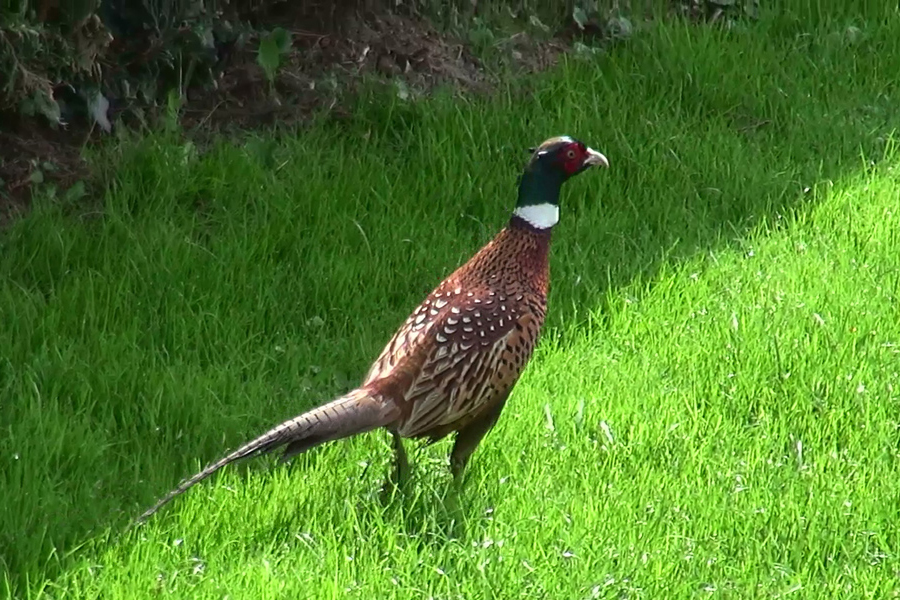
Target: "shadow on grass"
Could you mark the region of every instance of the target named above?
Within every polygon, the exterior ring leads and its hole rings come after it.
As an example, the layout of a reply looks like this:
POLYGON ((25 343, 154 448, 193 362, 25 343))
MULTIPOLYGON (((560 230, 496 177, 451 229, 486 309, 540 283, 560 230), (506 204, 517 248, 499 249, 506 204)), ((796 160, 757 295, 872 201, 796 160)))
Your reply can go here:
MULTIPOLYGON (((349 122, 320 124, 317 136, 294 141, 294 155, 312 160, 328 155, 334 161, 316 170, 279 171, 276 148, 265 144, 257 170, 228 181, 229 154, 205 166, 180 166, 181 145, 152 164, 129 167, 131 188, 113 189, 118 213, 134 220, 100 242, 89 233, 57 244, 24 223, 12 230, 3 250, 18 249, 22 262, 0 262, 9 282, 6 293, 21 322, 37 323, 56 295, 64 295, 68 272, 102 273, 112 254, 140 246, 128 227, 146 223, 161 206, 163 215, 151 241, 174 244, 187 235, 192 245, 177 256, 148 254, 132 258, 135 267, 164 259, 166 276, 145 281, 130 271, 137 311, 152 315, 129 323, 128 341, 121 348, 107 341, 103 322, 9 326, 4 337, 20 349, 0 358, 3 383, 0 415, 13 435, 0 446, 11 462, 2 471, 4 488, 12 491, 0 515, 2 558, 13 588, 56 575, 70 563, 67 553, 104 528, 118 528, 195 466, 194 457, 214 458, 235 442, 346 388, 410 309, 445 274, 491 236, 502 221, 495 196, 510 206, 514 179, 506 175, 524 161, 524 148, 549 136, 567 132, 604 151, 613 163, 609 173, 585 175, 568 185, 552 254, 554 280, 547 334, 563 338, 591 313, 601 313, 610 292, 650 285, 659 269, 700 253, 742 244, 748 230, 805 209, 807 187, 853 177, 881 156, 900 121, 895 73, 900 72, 900 25, 850 31, 841 24, 812 33, 778 23, 726 32, 673 25, 652 29, 602 59, 572 63, 547 78, 514 84, 507 100, 494 100, 494 113, 452 105, 363 101, 349 122), (346 222, 298 250, 299 240, 341 208, 303 199, 303 189, 350 189, 338 161, 363 145, 372 192, 348 207, 346 222), (249 240, 263 217, 240 204, 272 184, 310 211, 305 223, 292 213, 264 215, 272 238, 249 256, 215 246, 213 231, 244 226, 249 240), (422 236, 396 251, 409 234, 375 213, 392 210, 384 201, 422 203, 403 215, 438 222, 433 240, 422 236), (432 178, 406 191, 375 178, 379 168, 387 180, 407 170, 432 178), (175 281, 183 295, 197 287, 183 315, 173 311, 167 289, 175 281), (135 406, 102 408, 96 399, 129 394, 135 406), (114 374, 96 361, 114 355, 133 372, 114 374), (264 297, 273 288, 309 300, 295 305, 264 297), (44 423, 55 414, 71 439, 55 439, 44 423), (210 215, 229 210, 242 215, 242 223, 218 222, 210 215), (46 455, 37 467, 19 445, 46 455), (287 266, 265 269, 259 265, 273 256, 287 266), (43 391, 28 402, 14 403, 32 388, 43 391), (385 294, 359 294, 359 281, 385 294), (208 373, 208 365, 223 365, 231 375, 208 373), (29 262, 31 246, 43 253, 40 263, 29 262), (222 192, 232 185, 243 190, 228 200, 222 192), (246 334, 264 328, 265 344, 246 334), (78 400, 64 397, 73 389, 87 390, 78 400), (302 399, 285 407, 284 398, 302 399)), ((425 489, 413 494, 411 504, 387 506, 379 518, 411 532, 429 528, 434 539, 465 537, 466 497, 425 489)), ((261 541, 291 525, 288 515, 261 534, 261 541)), ((94 307, 71 302, 65 309, 89 316, 94 307)), ((325 449, 308 454, 306 461, 323 460, 325 449)))

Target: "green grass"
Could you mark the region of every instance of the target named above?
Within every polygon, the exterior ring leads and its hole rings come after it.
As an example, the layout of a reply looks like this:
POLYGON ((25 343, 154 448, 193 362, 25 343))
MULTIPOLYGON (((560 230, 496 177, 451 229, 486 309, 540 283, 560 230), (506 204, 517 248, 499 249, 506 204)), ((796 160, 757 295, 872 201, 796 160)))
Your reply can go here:
POLYGON ((543 78, 513 84, 489 101, 438 99, 413 105, 367 97, 347 123, 320 121, 296 135, 222 143, 202 156, 175 134, 161 134, 121 146, 96 160, 108 185, 101 216, 47 200, 1 235, 0 248, 0 593, 23 598, 405 598, 888 598, 900 591, 900 314, 900 161, 890 138, 900 123, 900 17, 874 21, 803 23, 777 19, 729 32, 659 23, 602 58, 568 63, 543 78), (178 499, 145 527, 126 532, 129 521, 186 475, 272 424, 354 386, 393 330, 439 279, 486 242, 507 218, 526 147, 558 133, 572 134, 609 155, 611 170, 587 173, 567 185, 552 254, 551 310, 543 340, 498 425, 473 457, 463 493, 447 495, 446 442, 415 453, 417 480, 410 496, 384 507, 377 495, 391 458, 386 434, 376 433, 316 449, 282 469, 263 459, 230 469, 178 499))

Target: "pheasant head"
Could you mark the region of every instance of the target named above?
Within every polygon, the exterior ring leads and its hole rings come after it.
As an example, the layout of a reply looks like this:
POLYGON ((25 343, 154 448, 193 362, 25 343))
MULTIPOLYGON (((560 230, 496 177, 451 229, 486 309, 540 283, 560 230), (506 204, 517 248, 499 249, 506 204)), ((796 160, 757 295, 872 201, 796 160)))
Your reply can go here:
POLYGON ((532 156, 520 178, 518 198, 514 214, 537 229, 549 229, 557 223, 559 218, 559 197, 562 184, 572 177, 593 166, 609 167, 608 159, 601 153, 588 147, 584 143, 567 136, 561 136, 548 139, 536 148, 530 149, 532 156))

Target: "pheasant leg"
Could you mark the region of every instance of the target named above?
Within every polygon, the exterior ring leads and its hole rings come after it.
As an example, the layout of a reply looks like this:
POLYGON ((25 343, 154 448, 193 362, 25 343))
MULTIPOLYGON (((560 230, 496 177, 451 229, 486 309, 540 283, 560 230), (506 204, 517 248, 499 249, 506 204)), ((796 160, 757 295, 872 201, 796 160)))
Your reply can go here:
POLYGON ((503 397, 481 415, 460 430, 457 434, 450 458, 450 469, 454 480, 460 481, 469 459, 483 438, 495 425, 505 404, 506 397, 503 397))
POLYGON ((397 432, 392 432, 393 447, 395 455, 394 468, 389 481, 394 487, 399 488, 409 479, 410 471, 408 459, 400 436, 397 432))

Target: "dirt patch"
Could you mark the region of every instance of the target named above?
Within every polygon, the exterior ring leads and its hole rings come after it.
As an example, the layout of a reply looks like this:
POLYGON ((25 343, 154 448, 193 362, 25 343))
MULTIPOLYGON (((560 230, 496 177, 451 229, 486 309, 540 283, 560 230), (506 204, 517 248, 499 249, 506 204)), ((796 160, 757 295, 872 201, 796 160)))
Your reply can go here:
POLYGON ((90 135, 90 130, 76 127, 56 131, 34 119, 17 119, 0 120, 0 217, 0 228, 4 227, 11 219, 27 210, 33 186, 48 183, 54 184, 61 188, 67 188, 88 176, 89 171, 81 156, 82 150, 90 135))
POLYGON ((285 27, 292 33, 293 47, 272 84, 267 80, 264 71, 255 61, 255 44, 251 43, 234 57, 233 65, 223 75, 215 92, 198 91, 192 95, 185 111, 189 124, 204 123, 217 128, 225 124, 246 129, 275 123, 292 123, 309 115, 311 111, 322 108, 341 110, 341 99, 351 93, 364 76, 373 75, 383 79, 397 78, 414 90, 427 91, 441 84, 449 84, 461 89, 472 91, 489 89, 489 80, 480 61, 459 41, 439 34, 423 21, 391 14, 368 14, 349 17, 332 32, 319 31, 298 27, 297 19, 290 19, 293 25, 285 27))

